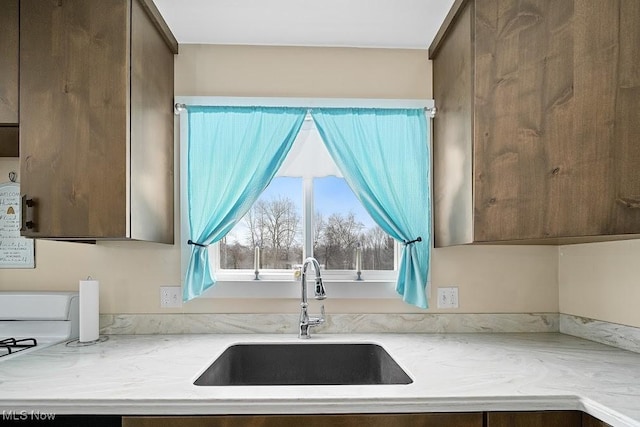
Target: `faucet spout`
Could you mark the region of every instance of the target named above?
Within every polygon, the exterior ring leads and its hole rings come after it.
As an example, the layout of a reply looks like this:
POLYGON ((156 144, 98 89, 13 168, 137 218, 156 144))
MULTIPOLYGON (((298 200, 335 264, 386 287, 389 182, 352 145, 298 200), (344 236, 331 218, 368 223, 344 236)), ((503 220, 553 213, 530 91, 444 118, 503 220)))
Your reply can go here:
POLYGON ((309 257, 304 262, 302 267, 301 282, 301 309, 299 327, 299 338, 310 338, 309 331, 311 327, 320 325, 325 322, 324 304, 321 308, 321 317, 309 317, 308 312, 307 287, 306 280, 307 270, 309 265, 313 265, 316 277, 314 291, 315 299, 322 300, 326 298, 326 292, 322 280, 319 263, 315 258, 309 257))

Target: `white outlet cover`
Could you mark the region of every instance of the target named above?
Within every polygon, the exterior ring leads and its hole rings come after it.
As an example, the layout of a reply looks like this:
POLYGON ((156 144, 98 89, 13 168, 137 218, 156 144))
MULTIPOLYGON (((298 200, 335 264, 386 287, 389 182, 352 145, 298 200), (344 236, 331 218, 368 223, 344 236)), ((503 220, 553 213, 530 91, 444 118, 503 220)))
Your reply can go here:
POLYGON ((458 295, 458 287, 437 287, 437 308, 441 308, 445 309, 450 308, 459 308, 458 295))
POLYGON ((181 291, 181 286, 161 286, 160 289, 160 308, 178 308, 182 306, 181 291))

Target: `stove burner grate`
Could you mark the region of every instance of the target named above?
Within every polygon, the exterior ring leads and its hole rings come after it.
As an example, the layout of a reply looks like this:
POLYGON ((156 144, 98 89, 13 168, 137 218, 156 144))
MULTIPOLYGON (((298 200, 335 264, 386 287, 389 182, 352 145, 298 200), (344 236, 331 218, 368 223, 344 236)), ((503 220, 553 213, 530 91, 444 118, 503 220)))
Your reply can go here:
POLYGON ((35 338, 28 338, 20 339, 10 338, 0 339, 0 357, 5 356, 16 353, 23 350, 37 346, 37 342, 35 338))

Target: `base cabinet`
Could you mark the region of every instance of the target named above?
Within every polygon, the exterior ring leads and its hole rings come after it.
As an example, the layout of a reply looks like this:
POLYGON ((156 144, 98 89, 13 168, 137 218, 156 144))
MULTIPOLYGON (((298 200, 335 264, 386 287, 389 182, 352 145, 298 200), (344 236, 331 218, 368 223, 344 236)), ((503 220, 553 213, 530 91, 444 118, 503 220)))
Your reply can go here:
MULTIPOLYGON (((365 414, 249 415, 171 416, 64 415, 33 421, 33 425, 45 425, 51 427, 70 427, 91 425, 93 427, 296 427, 300 426, 311 427, 462 427, 612 427, 607 424, 585 413, 577 411, 534 411, 532 412, 493 412, 447 413, 397 414, 365 414)), ((7 411, 0 421, 1 426, 19 426, 32 425, 20 412, 7 411)))
POLYGON ((529 412, 486 412, 484 427, 611 427, 610 425, 588 414, 578 411, 533 411, 529 412))
POLYGON ((490 412, 486 413, 486 422, 485 427, 582 427, 582 413, 578 411, 534 411, 532 412, 490 412))
POLYGON ((122 427, 296 427, 300 426, 311 427, 452 427, 483 427, 483 413, 459 413, 399 414, 356 414, 334 415, 279 415, 257 416, 204 416, 182 417, 123 417, 122 427))
POLYGON ((183 416, 169 417, 165 416, 131 417, 122 417, 122 427, 295 427, 299 426, 312 427, 485 427, 612 427, 607 424, 587 414, 577 411, 531 411, 529 412, 494 412, 403 414, 351 414, 329 415, 267 415, 225 416, 183 416))
POLYGON ((582 413, 582 427, 611 427, 610 425, 588 414, 584 413, 582 413))

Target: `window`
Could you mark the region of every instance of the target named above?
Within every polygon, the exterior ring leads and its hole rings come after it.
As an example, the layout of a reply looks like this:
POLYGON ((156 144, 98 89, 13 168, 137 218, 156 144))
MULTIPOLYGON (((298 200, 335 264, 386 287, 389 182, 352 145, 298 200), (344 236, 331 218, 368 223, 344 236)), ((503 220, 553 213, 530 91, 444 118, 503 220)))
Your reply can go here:
MULTIPOLYGON (((290 231, 276 244, 264 234, 251 237, 246 221, 242 220, 222 241, 208 248, 209 264, 217 280, 216 285, 204 292, 201 297, 299 298, 300 286, 293 286, 295 266, 311 253, 324 265, 323 275, 329 298, 396 298, 397 268, 401 247, 374 226, 371 220, 352 194, 325 148, 311 120, 307 120, 278 175, 258 200, 265 203, 285 196, 284 204, 288 206, 289 223, 298 219, 298 230, 290 231), (353 229, 359 231, 358 242, 347 239, 340 240, 336 234, 326 233, 330 217, 332 229, 340 229, 344 223, 354 225, 353 229), (255 242, 260 245, 259 280, 254 280, 255 242), (359 257, 363 281, 356 281, 356 261, 359 257), (320 149, 310 149, 314 143, 320 149)), ((177 97, 176 102, 190 105, 263 106, 321 107, 388 108, 433 108, 433 101, 397 100, 264 98, 184 97, 177 97)), ((185 276, 192 248, 187 244, 189 233, 186 172, 187 168, 188 114, 180 114, 180 197, 182 277, 185 276)))
POLYGON ((325 276, 334 280, 377 279, 388 276, 392 281, 396 263, 396 244, 371 218, 348 185, 324 146, 312 119, 308 117, 294 143, 292 149, 277 175, 243 219, 220 241, 217 250, 210 251, 210 262, 214 266, 218 280, 253 280, 257 271, 260 280, 276 280, 291 279, 306 257, 313 256, 318 260, 325 276))

